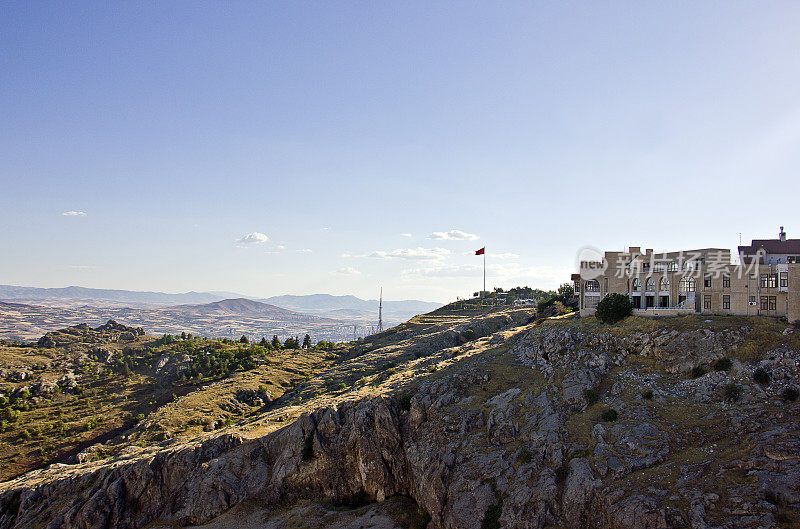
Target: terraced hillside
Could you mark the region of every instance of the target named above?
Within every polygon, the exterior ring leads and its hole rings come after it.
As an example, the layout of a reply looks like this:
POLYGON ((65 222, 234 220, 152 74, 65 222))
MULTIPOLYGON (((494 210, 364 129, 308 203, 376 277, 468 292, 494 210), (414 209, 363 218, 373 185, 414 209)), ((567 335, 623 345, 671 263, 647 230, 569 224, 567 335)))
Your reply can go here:
POLYGON ((134 527, 208 523, 208 527, 497 527, 542 528, 793 527, 800 523, 800 405, 797 401, 797 382, 800 371, 800 336, 797 329, 774 319, 727 317, 650 320, 631 318, 610 327, 591 319, 534 319, 530 310, 507 307, 483 308, 451 305, 369 338, 327 353, 272 401, 243 406, 236 396, 241 386, 265 383, 254 369, 211 383, 156 409, 136 427, 93 450, 101 459, 68 465, 56 465, 0 484, 0 527, 134 527), (219 429, 181 431, 169 421, 201 406, 219 429), (230 421, 218 423, 235 399, 241 411, 230 421), (148 435, 150 431, 168 435, 156 445, 148 435))

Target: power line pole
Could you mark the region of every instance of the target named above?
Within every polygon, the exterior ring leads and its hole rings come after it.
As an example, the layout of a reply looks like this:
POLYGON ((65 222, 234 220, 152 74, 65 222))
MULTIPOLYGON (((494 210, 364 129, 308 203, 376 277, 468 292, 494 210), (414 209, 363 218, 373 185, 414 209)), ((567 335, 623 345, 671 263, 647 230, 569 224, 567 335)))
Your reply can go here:
POLYGON ((382 288, 381 286, 380 294, 379 309, 379 313, 378 328, 377 332, 382 332, 383 328, 382 323, 382 288))

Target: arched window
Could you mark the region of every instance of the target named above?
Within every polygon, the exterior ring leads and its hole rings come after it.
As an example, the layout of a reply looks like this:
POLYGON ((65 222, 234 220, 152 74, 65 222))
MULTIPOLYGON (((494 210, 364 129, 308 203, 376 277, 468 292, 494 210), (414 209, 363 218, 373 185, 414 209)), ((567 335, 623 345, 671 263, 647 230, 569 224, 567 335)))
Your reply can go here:
POLYGON ((667 277, 663 277, 660 279, 659 286, 659 291, 669 291, 670 287, 669 279, 667 277))
POLYGON ((632 292, 640 292, 641 290, 641 282, 639 278, 634 278, 632 284, 632 292))
POLYGON ((599 292, 600 290, 600 285, 598 281, 594 280, 590 280, 585 282, 585 291, 588 292, 599 292))
POLYGON ((648 277, 646 281, 646 291, 651 292, 655 291, 655 283, 652 277, 648 277))
POLYGON ((679 285, 679 293, 686 293, 695 292, 696 287, 694 278, 690 277, 685 277, 680 280, 679 285))

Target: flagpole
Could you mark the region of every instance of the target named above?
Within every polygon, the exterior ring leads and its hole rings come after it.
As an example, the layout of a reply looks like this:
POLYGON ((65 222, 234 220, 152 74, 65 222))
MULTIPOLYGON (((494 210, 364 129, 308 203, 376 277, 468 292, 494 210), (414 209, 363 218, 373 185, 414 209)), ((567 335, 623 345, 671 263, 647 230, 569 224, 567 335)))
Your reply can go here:
POLYGON ((484 259, 484 269, 483 280, 484 278, 483 285, 483 291, 486 292, 486 259, 485 246, 483 255, 484 259))

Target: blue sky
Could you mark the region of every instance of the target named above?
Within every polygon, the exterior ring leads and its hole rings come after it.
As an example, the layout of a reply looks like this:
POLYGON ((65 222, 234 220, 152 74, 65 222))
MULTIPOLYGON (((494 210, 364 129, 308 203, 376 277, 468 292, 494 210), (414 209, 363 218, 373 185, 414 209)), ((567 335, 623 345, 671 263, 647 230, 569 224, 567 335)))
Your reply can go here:
POLYGON ((772 237, 783 224, 791 237, 800 237, 800 3, 758 2, 436 2, 163 2, 109 3, 3 2, 0 6, 0 249, 0 283, 174 291, 227 290, 258 296, 328 292, 375 298, 381 285, 388 299, 451 300, 481 287, 481 260, 470 253, 486 245, 489 286, 553 288, 570 277, 577 249, 586 245, 615 250, 631 244, 663 250, 712 246, 735 247, 739 239, 772 237))

